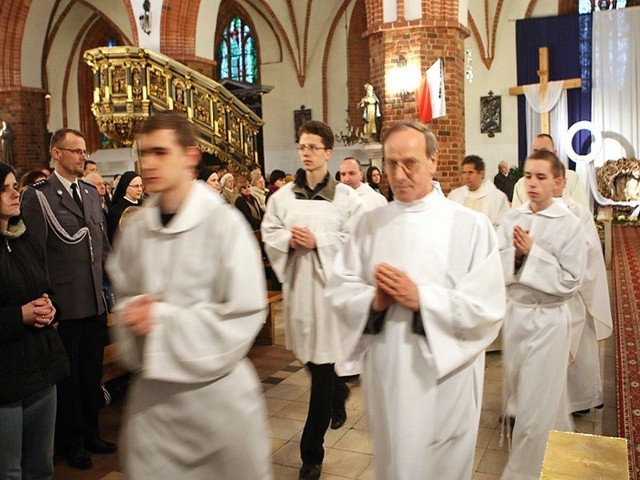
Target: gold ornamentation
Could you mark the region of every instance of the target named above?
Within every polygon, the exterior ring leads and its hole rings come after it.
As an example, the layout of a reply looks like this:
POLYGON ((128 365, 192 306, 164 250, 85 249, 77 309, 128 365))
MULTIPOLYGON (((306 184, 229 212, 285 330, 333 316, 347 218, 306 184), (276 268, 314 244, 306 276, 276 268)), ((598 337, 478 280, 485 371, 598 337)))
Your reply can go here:
POLYGON ((226 162, 234 162, 240 170, 246 170, 250 164, 258 162, 256 138, 263 122, 224 87, 201 74, 167 57, 145 49, 133 47, 95 48, 84 53, 84 59, 94 71, 94 99, 92 110, 101 132, 115 142, 127 146, 132 145, 135 133, 152 111, 174 109, 185 113, 195 126, 199 145, 202 151, 214 153, 226 162))

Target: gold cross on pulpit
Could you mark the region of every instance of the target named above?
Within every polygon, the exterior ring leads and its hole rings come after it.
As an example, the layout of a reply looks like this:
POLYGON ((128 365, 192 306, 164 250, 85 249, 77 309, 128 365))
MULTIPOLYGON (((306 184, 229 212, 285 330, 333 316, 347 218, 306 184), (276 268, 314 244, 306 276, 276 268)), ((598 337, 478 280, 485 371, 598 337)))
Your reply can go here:
MULTIPOLYGON (((539 69, 536 71, 540 80, 539 85, 541 98, 545 98, 549 82, 549 58, 548 47, 539 47, 539 69)), ((581 88, 582 84, 580 78, 564 79, 562 87, 564 89, 581 88)), ((543 112, 541 115, 541 133, 550 134, 549 116, 549 112, 543 112)), ((509 90, 510 95, 520 95, 524 94, 524 90, 523 86, 519 86, 515 87, 511 87, 509 90)))

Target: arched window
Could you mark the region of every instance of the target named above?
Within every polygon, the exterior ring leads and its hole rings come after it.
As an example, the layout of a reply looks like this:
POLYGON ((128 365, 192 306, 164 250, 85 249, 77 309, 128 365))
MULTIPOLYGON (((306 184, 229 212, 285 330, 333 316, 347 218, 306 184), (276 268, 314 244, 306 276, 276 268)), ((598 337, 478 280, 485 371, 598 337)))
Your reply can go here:
POLYGON ((258 83, 258 63, 257 52, 255 42, 250 27, 236 14, 222 32, 222 39, 217 49, 218 53, 219 75, 219 80, 229 79, 249 83, 258 83))

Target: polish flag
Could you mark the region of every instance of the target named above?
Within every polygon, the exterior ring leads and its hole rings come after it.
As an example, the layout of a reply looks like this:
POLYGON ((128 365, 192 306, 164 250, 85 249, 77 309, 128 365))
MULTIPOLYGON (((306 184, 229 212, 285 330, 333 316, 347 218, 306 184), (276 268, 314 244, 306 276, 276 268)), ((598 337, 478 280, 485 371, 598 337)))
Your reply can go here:
POLYGON ((420 121, 424 123, 429 123, 434 119, 442 117, 446 115, 445 91, 444 86, 444 62, 440 57, 433 65, 428 68, 425 75, 422 79, 416 93, 416 102, 420 121))

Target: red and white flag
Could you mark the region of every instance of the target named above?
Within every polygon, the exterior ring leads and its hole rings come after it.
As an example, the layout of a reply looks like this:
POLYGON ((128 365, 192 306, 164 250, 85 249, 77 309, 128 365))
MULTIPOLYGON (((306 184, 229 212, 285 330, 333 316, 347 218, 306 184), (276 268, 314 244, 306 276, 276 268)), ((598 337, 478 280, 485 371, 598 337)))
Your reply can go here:
POLYGON ((416 93, 416 101, 420 121, 424 123, 428 123, 435 119, 446 115, 445 89, 444 86, 444 62, 440 57, 433 65, 428 68, 425 75, 422 79, 416 93))

